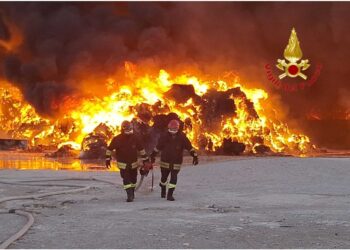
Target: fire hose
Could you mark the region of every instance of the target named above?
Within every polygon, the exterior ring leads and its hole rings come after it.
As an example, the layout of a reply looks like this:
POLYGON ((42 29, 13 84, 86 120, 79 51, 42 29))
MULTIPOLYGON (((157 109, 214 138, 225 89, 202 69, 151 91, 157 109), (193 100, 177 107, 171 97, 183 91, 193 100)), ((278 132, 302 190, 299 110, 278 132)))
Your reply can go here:
MULTIPOLYGON (((155 166, 151 163, 149 164, 151 165, 141 166, 141 168, 144 168, 146 170, 151 171, 152 176, 150 177, 152 178, 151 181, 151 191, 153 191, 154 183, 154 174, 153 170, 155 166)), ((149 175, 147 174, 145 175, 141 175, 141 178, 137 185, 135 189, 135 191, 138 191, 142 184, 145 176, 149 175)))
MULTIPOLYGON (((34 199, 38 199, 44 197, 63 194, 75 193, 85 191, 91 188, 91 186, 66 185, 60 184, 28 184, 31 182, 56 181, 66 181, 70 180, 89 181, 96 181, 110 184, 115 185, 115 183, 108 181, 92 178, 87 179, 81 178, 66 178, 64 179, 52 179, 32 180, 16 182, 10 182, 0 181, 1 184, 14 185, 37 186, 57 186, 72 187, 76 187, 73 189, 65 190, 33 195, 7 197, 0 199, 0 203, 13 200, 34 199)), ((27 218, 27 223, 16 233, 6 240, 0 244, 0 249, 4 249, 11 245, 14 242, 24 235, 31 227, 34 223, 34 218, 32 214, 28 212, 15 209, 9 209, 5 210, 0 210, 0 214, 16 214, 27 218)))
POLYGON ((0 213, 13 213, 21 216, 25 216, 26 217, 28 221, 27 222, 22 228, 22 229, 3 242, 0 246, 0 249, 4 249, 6 248, 14 242, 25 234, 30 228, 33 224, 34 222, 34 218, 32 214, 24 211, 11 209, 7 212, 4 212, 0 211, 0 213))
MULTIPOLYGON (((139 191, 138 190, 141 186, 143 182, 145 175, 141 175, 141 178, 137 185, 135 189, 135 191, 139 191)), ((154 183, 154 176, 153 169, 151 169, 152 177, 152 182, 151 191, 153 191, 154 183)))

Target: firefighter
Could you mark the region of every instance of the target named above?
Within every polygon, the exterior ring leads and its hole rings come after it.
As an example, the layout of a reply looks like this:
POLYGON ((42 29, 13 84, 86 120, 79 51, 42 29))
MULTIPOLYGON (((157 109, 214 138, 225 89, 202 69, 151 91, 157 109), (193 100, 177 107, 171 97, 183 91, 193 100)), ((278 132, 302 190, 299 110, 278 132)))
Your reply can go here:
MULTIPOLYGON (((149 160, 141 141, 133 132, 133 128, 132 124, 128 121, 123 121, 121 125, 121 133, 113 138, 110 144, 107 148, 106 153, 106 167, 111 168, 112 151, 115 150, 116 154, 117 165, 120 170, 120 174, 123 180, 123 186, 126 191, 127 195, 127 202, 132 202, 134 199, 134 194, 137 181, 137 175, 138 165, 137 158, 138 152, 143 160, 143 165, 147 164, 149 160)), ((149 173, 141 167, 140 172, 141 175, 146 175, 149 173)))
POLYGON ((183 132, 179 131, 180 125, 179 120, 171 120, 168 126, 168 132, 164 134, 159 138, 158 142, 151 155, 151 162, 154 163, 155 162, 155 158, 158 152, 161 151, 160 167, 161 171, 161 179, 160 183, 161 191, 161 197, 164 198, 167 196, 167 200, 171 201, 175 200, 173 196, 177 181, 177 176, 181 168, 181 165, 183 161, 183 151, 184 149, 188 150, 193 158, 193 165, 198 165, 198 156, 195 150, 192 146, 189 140, 183 132), (168 192, 166 196, 167 181, 170 174, 170 180, 168 184, 168 192))

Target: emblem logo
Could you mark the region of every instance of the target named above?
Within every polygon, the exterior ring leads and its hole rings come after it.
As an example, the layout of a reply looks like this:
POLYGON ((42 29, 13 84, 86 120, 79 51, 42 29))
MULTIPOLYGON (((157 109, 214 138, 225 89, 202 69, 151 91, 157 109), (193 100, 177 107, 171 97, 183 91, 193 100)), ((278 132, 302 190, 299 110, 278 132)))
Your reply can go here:
POLYGON ((293 28, 291 32, 291 33, 288 44, 284 51, 284 57, 286 60, 282 59, 278 59, 277 62, 276 67, 282 71, 284 71, 285 72, 279 75, 279 79, 283 79, 287 76, 293 78, 300 77, 305 80, 307 79, 307 75, 306 75, 301 71, 303 71, 307 70, 310 66, 309 61, 308 59, 302 60, 298 63, 299 60, 302 59, 303 54, 302 53, 297 35, 297 34, 294 28, 293 28))
POLYGON ((293 28, 290 35, 288 43, 284 51, 284 59, 277 59, 277 63, 275 68, 271 63, 265 64, 265 69, 267 77, 267 80, 273 84, 275 88, 283 90, 287 92, 294 92, 305 89, 309 87, 313 86, 318 79, 322 68, 322 64, 313 62, 313 66, 310 64, 308 59, 302 59, 303 54, 300 45, 295 29, 293 28), (312 68, 313 73, 308 77, 304 71, 308 69, 309 67, 312 68), (279 76, 275 75, 275 71, 278 71, 279 76), (279 74, 281 70, 283 73, 279 74))

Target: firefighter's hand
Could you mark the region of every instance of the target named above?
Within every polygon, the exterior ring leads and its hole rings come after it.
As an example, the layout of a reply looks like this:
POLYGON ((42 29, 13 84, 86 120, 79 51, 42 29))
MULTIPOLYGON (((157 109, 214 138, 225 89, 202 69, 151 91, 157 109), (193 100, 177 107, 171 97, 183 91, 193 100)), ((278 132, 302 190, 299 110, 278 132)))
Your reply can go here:
POLYGON ((140 168, 139 173, 140 171, 140 175, 145 176, 147 176, 149 172, 149 170, 145 170, 144 168, 140 168))
POLYGON ((111 160, 110 159, 106 159, 105 164, 105 165, 108 170, 111 166, 111 160))
POLYGON ((192 149, 190 152, 190 154, 193 158, 193 165, 198 165, 199 161, 198 160, 198 155, 195 151, 195 150, 192 149))
POLYGON ((199 156, 193 156, 193 165, 198 165, 199 162, 198 157, 199 156))
POLYGON ((153 165, 148 158, 147 160, 143 161, 143 165, 142 168, 147 171, 151 170, 152 168, 153 170, 153 165))

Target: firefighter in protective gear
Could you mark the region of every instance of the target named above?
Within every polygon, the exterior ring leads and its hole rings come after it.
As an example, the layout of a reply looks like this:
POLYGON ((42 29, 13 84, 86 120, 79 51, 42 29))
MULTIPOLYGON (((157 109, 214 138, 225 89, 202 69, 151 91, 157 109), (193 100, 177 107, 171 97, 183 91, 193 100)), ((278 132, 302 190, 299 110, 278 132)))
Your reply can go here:
MULTIPOLYGON (((106 155, 106 167, 110 169, 113 149, 116 151, 116 157, 117 165, 120 170, 120 174, 123 180, 123 184, 127 194, 127 202, 132 202, 134 199, 134 194, 137 181, 137 172, 138 166, 137 157, 138 153, 140 154, 144 164, 148 163, 149 159, 143 146, 141 141, 133 132, 133 128, 132 124, 128 121, 124 121, 121 125, 121 133, 113 138, 110 144, 107 148, 106 155)), ((148 174, 143 172, 140 170, 140 174, 148 174)))
POLYGON ((177 176, 181 168, 181 165, 183 161, 183 151, 184 149, 188 150, 193 158, 193 165, 198 165, 198 156, 195 150, 192 146, 189 140, 183 132, 179 131, 180 123, 176 120, 171 120, 168 126, 168 132, 161 136, 158 141, 157 145, 153 151, 151 155, 151 162, 154 163, 155 162, 155 158, 158 152, 161 151, 161 163, 160 161, 161 177, 160 185, 161 189, 161 197, 164 198, 166 197, 167 180, 170 174, 170 180, 168 186, 167 200, 174 201, 173 193, 175 189, 177 181, 177 176))

